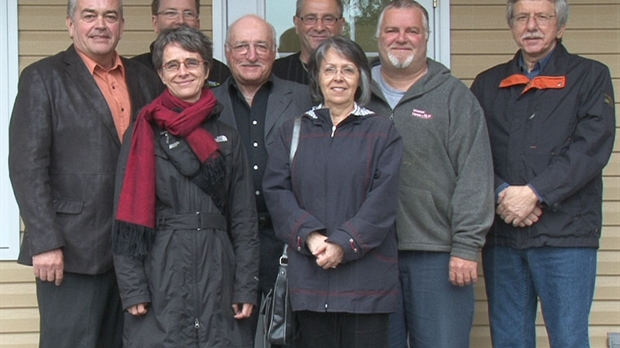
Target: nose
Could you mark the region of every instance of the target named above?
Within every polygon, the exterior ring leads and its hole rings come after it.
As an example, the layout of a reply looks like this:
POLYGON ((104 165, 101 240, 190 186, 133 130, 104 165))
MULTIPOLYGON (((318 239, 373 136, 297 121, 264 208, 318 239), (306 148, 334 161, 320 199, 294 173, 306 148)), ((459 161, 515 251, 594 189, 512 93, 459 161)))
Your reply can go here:
POLYGON ((105 20, 104 16, 99 15, 96 20, 95 23, 96 27, 99 28, 104 28, 105 26, 105 20))
POLYGON ((255 61, 258 57, 258 54, 255 46, 253 45, 249 45, 248 50, 246 54, 247 59, 251 61, 255 61))
POLYGON ((538 26, 535 16, 529 16, 526 23, 526 28, 531 31, 533 31, 537 30, 538 26))
POLYGON ((317 18, 317 21, 314 27, 314 28, 316 31, 320 31, 325 30, 325 26, 323 20, 323 18, 317 18))
POLYGON ((406 42, 406 33, 403 29, 401 32, 400 30, 397 38, 397 42, 401 43, 406 42))

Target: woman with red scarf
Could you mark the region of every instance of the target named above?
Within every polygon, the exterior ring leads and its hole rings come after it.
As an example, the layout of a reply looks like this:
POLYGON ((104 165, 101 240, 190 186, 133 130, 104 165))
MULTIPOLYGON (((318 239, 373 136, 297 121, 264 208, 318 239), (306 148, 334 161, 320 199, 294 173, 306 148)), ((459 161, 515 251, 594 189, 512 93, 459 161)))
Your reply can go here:
POLYGON ((182 27, 162 32, 154 44, 153 61, 167 90, 142 110, 133 126, 128 130, 122 147, 117 176, 116 217, 114 232, 114 261, 125 314, 124 347, 252 347, 251 326, 247 319, 255 308, 259 252, 252 180, 241 140, 234 129, 216 120, 222 108, 205 84, 212 60, 212 42, 198 30, 182 27))

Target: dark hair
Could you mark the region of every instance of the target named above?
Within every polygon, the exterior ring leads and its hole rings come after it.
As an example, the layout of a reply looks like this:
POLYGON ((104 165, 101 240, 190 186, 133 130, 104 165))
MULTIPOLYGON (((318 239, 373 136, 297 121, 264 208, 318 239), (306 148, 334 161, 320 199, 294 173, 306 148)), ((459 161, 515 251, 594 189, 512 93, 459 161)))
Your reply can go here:
MULTIPOLYGON (((67 16, 71 18, 73 20, 75 20, 75 17, 74 17, 77 6, 77 2, 80 0, 68 0, 67 7, 67 16)), ((123 0, 119 0, 119 5, 120 11, 119 16, 120 14, 120 18, 124 18, 123 15, 123 0)))
POLYGON ((428 39, 430 34, 429 18, 428 11, 421 4, 414 0, 394 0, 388 4, 383 8, 381 12, 377 23, 377 27, 375 35, 377 39, 380 34, 381 28, 383 24, 385 13, 387 10, 394 9, 411 8, 415 8, 420 9, 423 13, 423 22, 426 32, 425 38, 428 39))
POLYGON ((320 66, 327 53, 331 48, 353 63, 360 70, 360 84, 355 94, 355 101, 362 106, 369 102, 371 93, 370 86, 370 69, 368 60, 363 50, 358 44, 343 36, 333 36, 322 42, 315 50, 312 54, 308 66, 308 71, 310 82, 311 95, 314 101, 320 103, 324 102, 324 97, 320 87, 320 66))
MULTIPOLYGON (((298 18, 301 14, 302 8, 305 1, 313 1, 311 0, 297 0, 296 5, 296 14, 295 14, 298 18)), ((338 17, 339 15, 340 19, 343 15, 344 10, 344 6, 342 2, 342 0, 332 0, 335 1, 338 7, 339 11, 338 17)))
MULTIPOLYGON (((548 0, 555 4, 555 10, 557 18, 557 28, 559 29, 565 26, 568 20, 569 12, 569 6, 567 0, 548 0)), ((506 18, 509 26, 512 28, 514 13, 514 6, 519 0, 507 0, 507 5, 506 18)))
MULTIPOLYGON (((159 11, 160 3, 161 0, 153 0, 151 4, 151 9, 153 17, 154 16, 156 16, 159 11)), ((196 14, 199 15, 200 13, 200 0, 193 0, 195 1, 196 9, 196 14)))
POLYGON ((163 62, 163 54, 166 47, 171 44, 176 44, 183 48, 184 50, 195 53, 199 53, 201 57, 205 62, 206 69, 212 66, 213 51, 211 39, 199 30, 183 25, 177 28, 170 28, 162 31, 154 43, 153 47, 152 58, 153 64, 159 72, 162 68, 163 62))

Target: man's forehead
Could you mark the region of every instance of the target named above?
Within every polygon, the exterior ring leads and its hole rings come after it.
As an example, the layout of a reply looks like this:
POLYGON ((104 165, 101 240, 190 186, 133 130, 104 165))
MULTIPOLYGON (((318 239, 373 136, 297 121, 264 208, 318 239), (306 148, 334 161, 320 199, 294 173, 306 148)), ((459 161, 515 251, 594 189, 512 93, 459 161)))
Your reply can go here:
POLYGON ((160 7, 159 5, 160 10, 165 9, 171 8, 180 9, 188 9, 196 11, 196 4, 195 0, 161 0, 160 3, 160 7))
POLYGON ((323 14, 330 13, 328 14, 338 15, 339 11, 339 8, 336 1, 330 0, 327 1, 323 0, 316 1, 310 0, 306 0, 303 4, 301 10, 302 15, 315 14, 313 15, 319 14, 323 14))

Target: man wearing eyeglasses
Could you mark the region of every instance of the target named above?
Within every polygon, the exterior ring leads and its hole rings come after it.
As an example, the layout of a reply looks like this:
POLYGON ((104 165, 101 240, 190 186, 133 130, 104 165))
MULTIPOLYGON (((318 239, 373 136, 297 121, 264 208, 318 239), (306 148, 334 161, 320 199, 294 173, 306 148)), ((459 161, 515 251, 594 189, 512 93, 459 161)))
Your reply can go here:
MULTIPOLYGON (((153 0, 151 4, 152 18, 152 22, 154 30, 157 35, 166 28, 174 28, 185 25, 195 29, 200 29, 200 0, 153 0)), ((216 87, 223 83, 230 75, 230 70, 225 64, 215 59, 213 59, 207 80, 207 84, 211 87, 216 87)), ((132 58, 142 63, 155 71, 158 70, 153 66, 152 59, 152 52, 153 44, 151 44, 149 52, 134 57, 132 58)))
POLYGON ((608 162, 613 148, 615 129, 614 93, 609 69, 601 63, 569 53, 562 43, 569 12, 567 0, 507 0, 507 22, 519 50, 511 61, 494 67, 478 75, 471 88, 483 107, 487 121, 494 161, 496 204, 496 216, 483 250, 483 262, 493 347, 534 347, 536 343, 536 313, 539 300, 551 347, 576 348, 589 348, 589 315, 595 287, 597 256, 602 224, 602 170, 608 162))
POLYGON ((402 292, 401 303, 390 319, 390 348, 407 348, 409 343, 415 348, 469 348, 475 303, 474 286, 478 276, 477 271, 479 253, 493 219, 492 159, 483 112, 477 100, 464 84, 452 75, 445 66, 427 57, 429 30, 428 11, 414 0, 396 0, 386 5, 380 15, 377 28, 379 60, 372 63, 373 96, 368 107, 381 115, 392 118, 404 141, 405 150, 402 165, 399 197, 401 209, 397 218, 398 256, 402 292))
MULTIPOLYGON (((262 181, 267 162, 270 147, 276 140, 279 128, 286 119, 300 116, 312 106, 307 86, 278 78, 271 73, 276 53, 276 35, 273 27, 259 16, 247 15, 234 22, 229 28, 226 39, 225 53, 232 75, 220 86, 212 90, 224 108, 219 118, 237 129, 244 143, 252 171, 257 205, 260 247, 259 290, 259 303, 261 295, 266 295, 273 286, 277 275, 283 244, 276 237, 262 192, 262 181)), ((257 310, 251 319, 257 322, 257 310)))
POLYGON ((25 229, 18 262, 32 266, 35 276, 40 319, 39 348, 61 348, 88 347, 117 348, 122 346, 123 315, 111 251, 112 243, 113 200, 116 166, 124 133, 141 108, 162 92, 157 75, 137 62, 120 57, 115 50, 125 27, 121 0, 68 0, 66 23, 73 44, 67 50, 29 65, 22 72, 11 118, 9 133, 9 174, 25 229))
POLYGON ((345 25, 345 21, 343 17, 343 4, 341 0, 297 0, 296 5, 296 13, 293 19, 295 26, 295 30, 299 38, 301 46, 301 51, 283 58, 276 60, 273 67, 273 71, 275 75, 281 78, 303 84, 308 85, 309 81, 307 66, 311 54, 321 42, 334 35, 341 35, 345 25))

